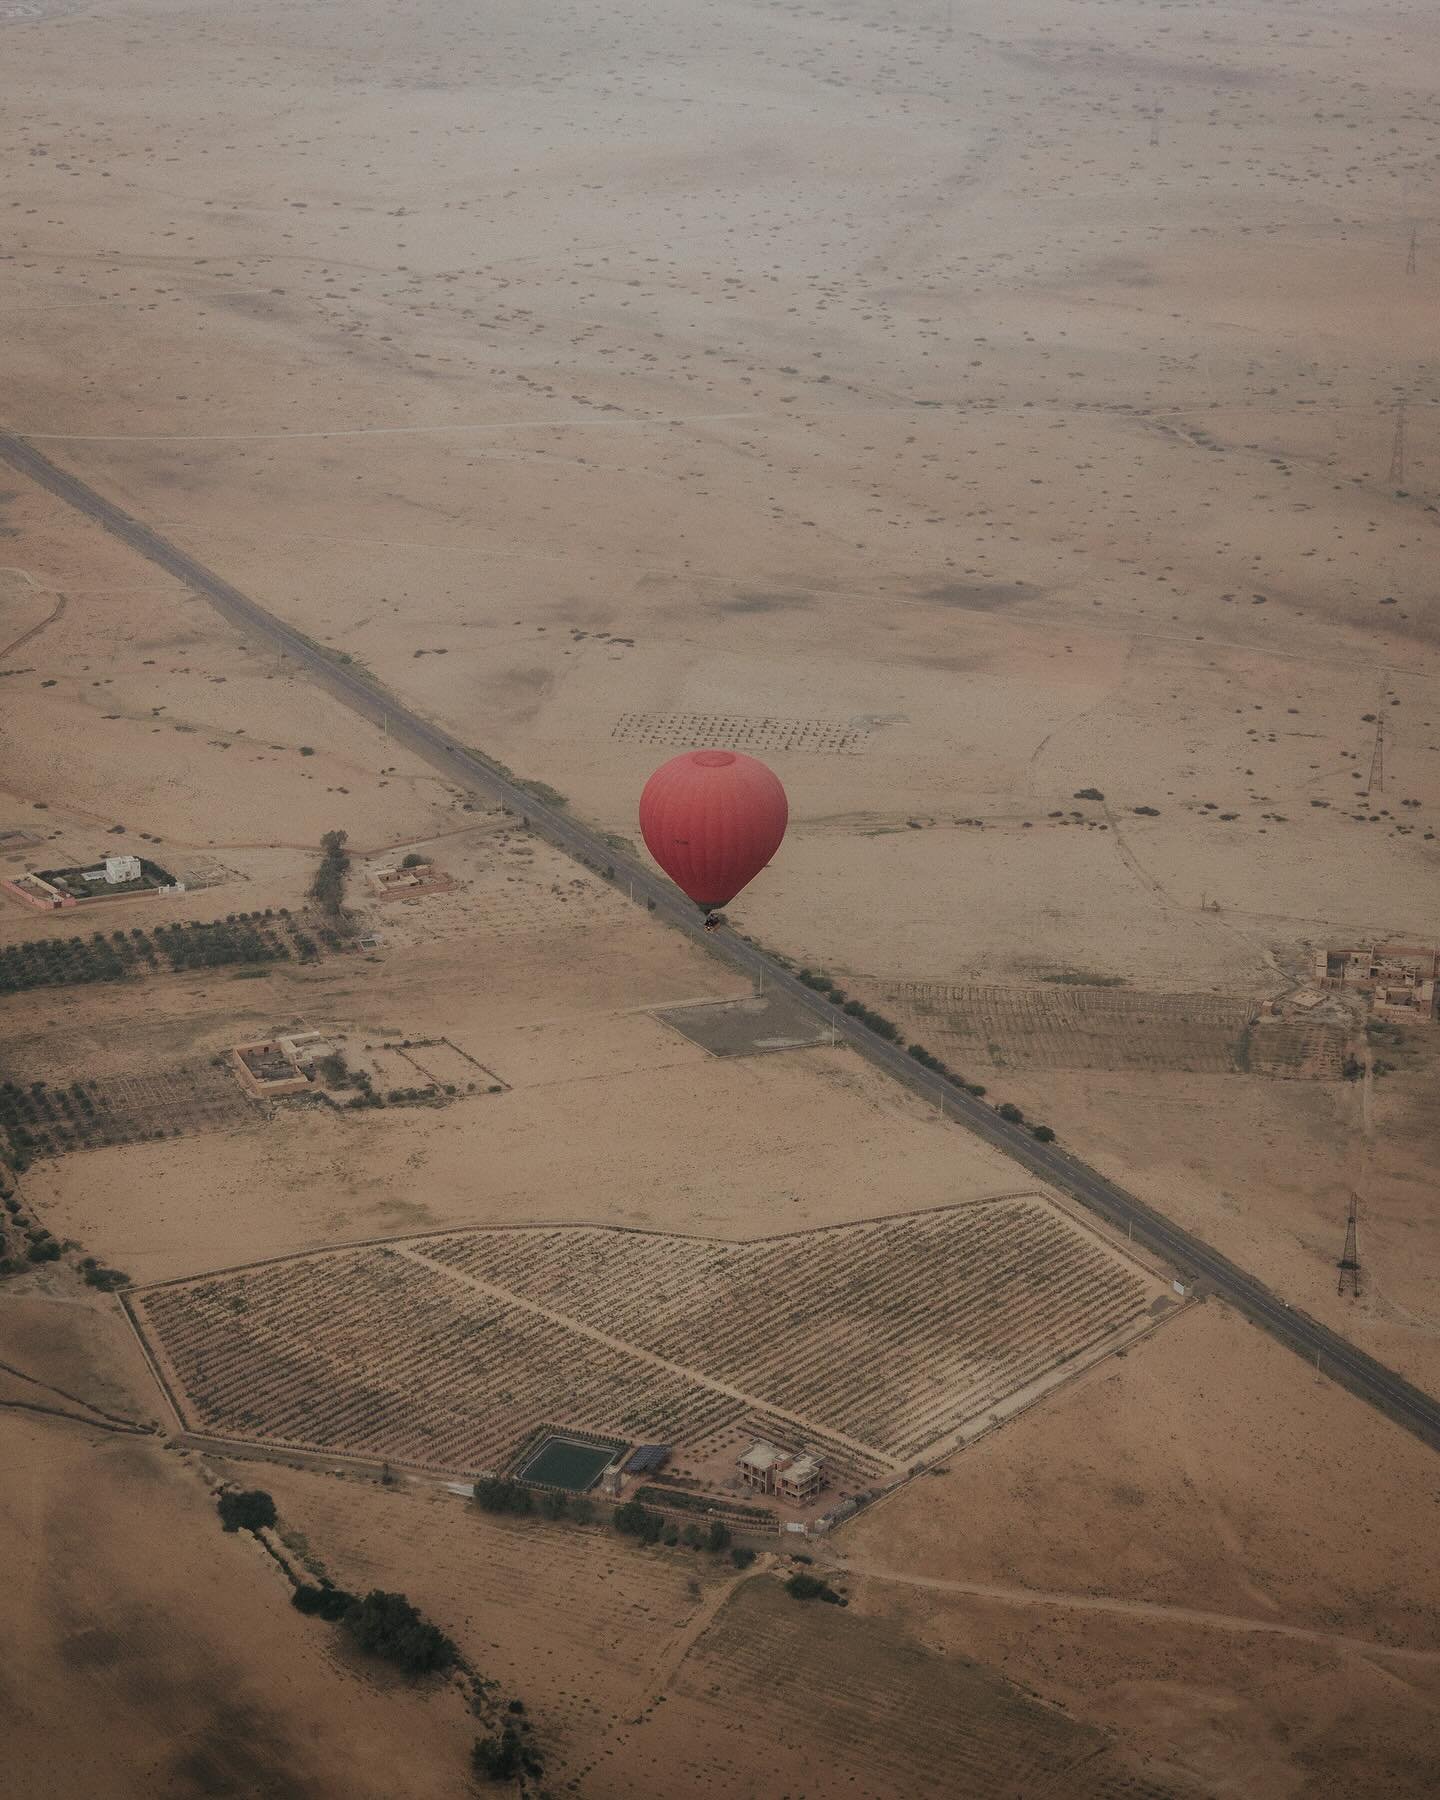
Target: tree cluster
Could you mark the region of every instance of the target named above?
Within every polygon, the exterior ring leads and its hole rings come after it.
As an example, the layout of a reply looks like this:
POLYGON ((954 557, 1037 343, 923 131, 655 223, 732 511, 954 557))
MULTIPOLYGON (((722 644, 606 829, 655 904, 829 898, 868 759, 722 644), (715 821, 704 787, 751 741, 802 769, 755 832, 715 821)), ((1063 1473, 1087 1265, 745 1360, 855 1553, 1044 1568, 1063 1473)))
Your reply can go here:
POLYGON ((301 1583, 292 1592, 292 1604, 299 1611, 340 1625, 361 1651, 385 1661, 409 1675, 442 1671, 456 1664, 459 1655, 453 1641, 431 1622, 402 1594, 373 1589, 362 1598, 327 1583, 318 1585, 301 1583))
POLYGON ((323 911, 336 921, 342 918, 345 884, 349 863, 349 855, 345 848, 347 835, 342 829, 325 833, 321 840, 322 854, 320 863, 309 890, 310 896, 323 911))
POLYGON ((227 1490, 219 1496, 218 1507, 222 1528, 229 1533, 244 1529, 252 1531, 273 1527, 278 1517, 274 1499, 264 1490, 227 1490))
POLYGON ((495 1783, 512 1782, 523 1776, 538 1777, 543 1773, 544 1765, 529 1739, 529 1723, 524 1717, 523 1703, 517 1700, 510 1703, 509 1713, 493 1733, 474 1742, 471 1759, 473 1772, 481 1779, 495 1783))
MULTIPOLYGON (((166 968, 177 972, 233 965, 262 965, 294 958, 312 962, 320 954, 317 943, 285 909, 232 914, 222 920, 167 922, 150 929, 139 927, 82 937, 34 939, 0 949, 0 993, 22 992, 39 987, 77 985, 120 981, 166 968)), ((330 949, 341 946, 339 934, 324 926, 319 934, 330 949)))

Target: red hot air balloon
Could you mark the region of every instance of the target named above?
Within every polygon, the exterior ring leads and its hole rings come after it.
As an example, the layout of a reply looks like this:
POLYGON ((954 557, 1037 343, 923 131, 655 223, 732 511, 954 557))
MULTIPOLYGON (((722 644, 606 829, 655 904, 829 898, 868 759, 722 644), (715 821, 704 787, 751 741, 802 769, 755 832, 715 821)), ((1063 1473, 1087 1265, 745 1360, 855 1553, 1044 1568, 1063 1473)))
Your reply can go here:
POLYGON ((644 841, 654 859, 684 893, 706 911, 726 905, 768 864, 782 842, 788 819, 788 804, 782 784, 769 768, 754 758, 725 749, 689 751, 666 762, 647 781, 639 803, 639 820, 644 841))

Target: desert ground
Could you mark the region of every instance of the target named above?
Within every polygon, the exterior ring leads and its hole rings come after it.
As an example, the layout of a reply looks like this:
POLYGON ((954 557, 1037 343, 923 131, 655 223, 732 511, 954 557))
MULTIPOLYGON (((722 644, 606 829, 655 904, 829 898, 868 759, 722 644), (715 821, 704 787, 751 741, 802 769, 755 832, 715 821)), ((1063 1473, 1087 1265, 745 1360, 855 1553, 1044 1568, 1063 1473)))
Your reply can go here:
MULTIPOLYGON (((729 911, 738 930, 845 989, 1134 1192, 1423 1388, 1440 1390, 1439 1024, 1379 1022, 1353 991, 1311 1002, 1317 951, 1440 940, 1440 624, 1436 620, 1440 49, 1425 7, 1347 0, 1323 9, 1065 0, 491 6, 0 0, 0 432, 24 439, 402 701, 636 851, 638 789, 665 756, 714 742, 762 756, 786 783, 792 819, 782 854, 729 911), (1359 1292, 1337 1280, 1352 1204, 1359 1220, 1359 1292)), ((1069 1217, 1030 1175, 783 1009, 368 719, 131 548, 0 463, 0 880, 133 851, 185 889, 45 914, 0 895, 0 1081, 79 1096, 37 1155, 8 1135, 0 1337, 0 1514, 16 1578, 2 1604, 12 1770, 53 1795, 465 1795, 485 1708, 522 1696, 546 1767, 526 1791, 1031 1800, 1406 1800, 1433 1792, 1440 1671, 1434 1454, 1206 1297, 1185 1296, 1136 1340, 1014 1327, 1045 1382, 806 1550, 847 1605, 792 1600, 787 1539, 757 1534, 750 1566, 587 1524, 485 1516, 443 1482, 463 1470, 360 1432, 323 1439, 283 1416, 287 1380, 396 1397, 409 1314, 306 1358, 251 1316, 252 1413, 179 1416, 157 1379, 168 1352, 131 1325, 169 1282, 237 1307, 277 1268, 346 1272, 487 1232, 646 1233, 731 1259, 925 1218, 1069 1217), (489 1687, 391 1674, 286 1602, 294 1572, 408 1594, 489 1687), (24 983, 93 932, 157 935, 234 917, 290 921, 285 956, 24 983), (401 1097, 373 1110, 247 1098, 232 1046, 310 1030, 401 1097), (308 896, 324 832, 350 851, 343 942, 308 896), (228 1484, 274 1496, 274 1531, 222 1533, 214 1496, 228 1484), (374 875, 411 853, 444 872, 444 891, 386 901, 374 875)), ((911 1298, 924 1327, 878 1405, 899 1413, 986 1380, 917 1347, 986 1323, 998 1294, 939 1280, 911 1298)), ((821 1363, 800 1252, 752 1328, 787 1381, 821 1363)), ((471 1460, 524 1410, 499 1355, 458 1388, 471 1460)), ((679 1369, 741 1388, 729 1347, 654 1279, 679 1369)), ((565 1264, 533 1301, 609 1334, 565 1264)), ((865 1332, 860 1277, 827 1299, 838 1343, 865 1332)), ((1171 1278, 1098 1233, 1148 1297, 1171 1278)), ((848 1436, 862 1413, 842 1392, 824 1425, 848 1436)))

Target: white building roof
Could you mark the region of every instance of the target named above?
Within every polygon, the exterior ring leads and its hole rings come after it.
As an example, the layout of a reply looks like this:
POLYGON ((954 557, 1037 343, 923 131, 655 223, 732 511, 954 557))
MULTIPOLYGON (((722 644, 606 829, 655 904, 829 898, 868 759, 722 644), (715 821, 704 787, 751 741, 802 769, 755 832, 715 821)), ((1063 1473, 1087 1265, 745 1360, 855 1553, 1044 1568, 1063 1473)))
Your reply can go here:
POLYGON ((776 1446, 764 1441, 757 1441, 739 1458, 740 1462, 757 1469, 769 1469, 789 1460, 787 1454, 776 1446))

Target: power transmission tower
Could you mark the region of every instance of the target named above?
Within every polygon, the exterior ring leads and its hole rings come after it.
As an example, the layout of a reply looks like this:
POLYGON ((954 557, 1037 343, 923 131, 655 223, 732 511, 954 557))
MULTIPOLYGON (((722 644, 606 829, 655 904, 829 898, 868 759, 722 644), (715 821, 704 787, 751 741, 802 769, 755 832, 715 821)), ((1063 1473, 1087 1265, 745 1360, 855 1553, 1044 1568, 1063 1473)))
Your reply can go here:
POLYGON ((1405 475, 1407 399, 1403 397, 1397 402, 1388 481, 1395 486, 1403 486, 1405 475))
POLYGON ((1406 275, 1413 276, 1417 271, 1418 225, 1412 225, 1408 248, 1406 267, 1406 275))
POLYGON ((1339 1266, 1338 1293, 1342 1295, 1346 1292, 1347 1280, 1352 1298, 1360 1298, 1360 1263, 1358 1257, 1358 1238, 1357 1234, 1358 1198, 1352 1193, 1350 1202, 1344 1251, 1339 1266))

